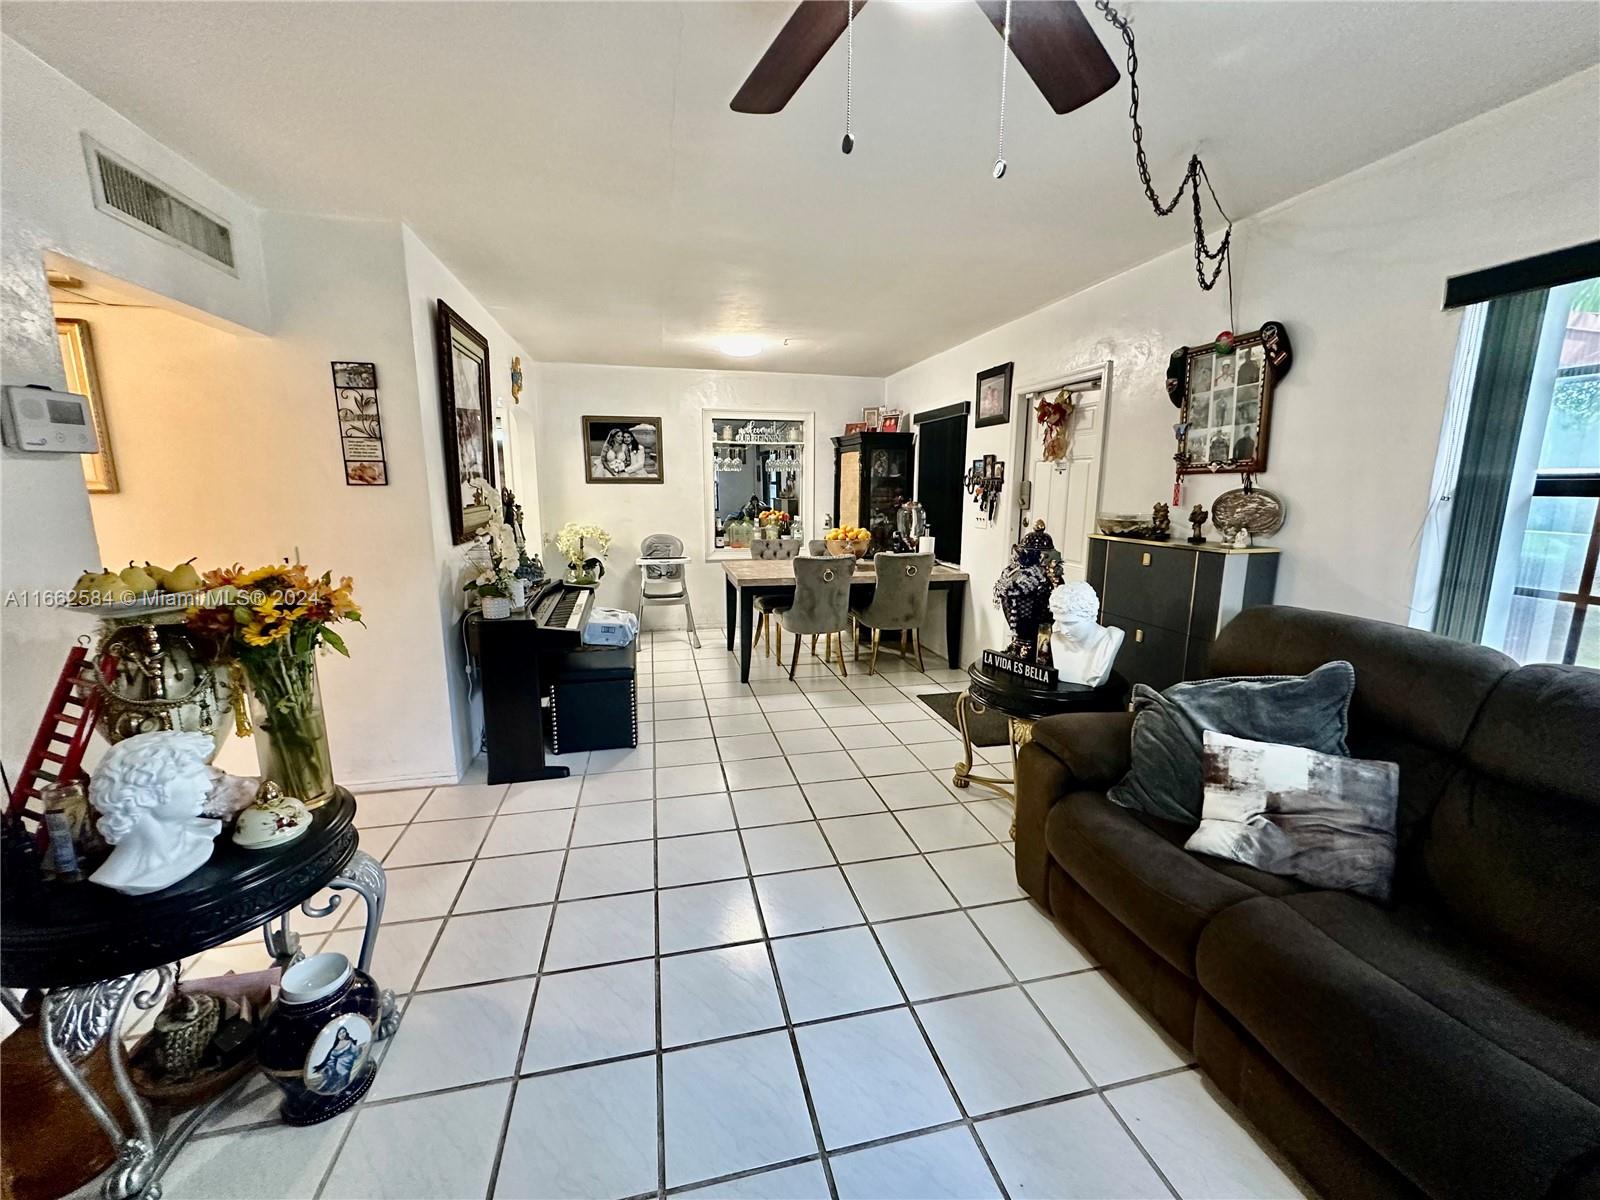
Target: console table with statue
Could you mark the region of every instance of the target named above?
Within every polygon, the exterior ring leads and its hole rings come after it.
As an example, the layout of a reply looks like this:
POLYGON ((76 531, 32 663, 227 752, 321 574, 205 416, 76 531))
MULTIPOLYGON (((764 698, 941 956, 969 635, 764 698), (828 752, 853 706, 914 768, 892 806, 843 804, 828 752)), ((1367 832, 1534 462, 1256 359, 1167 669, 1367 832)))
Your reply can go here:
MULTIPOLYGON (((145 895, 125 895, 89 882, 40 882, 32 887, 9 887, 0 914, 0 981, 8 1007, 20 1023, 34 1018, 47 1057, 110 1141, 115 1157, 100 1186, 105 1200, 158 1195, 161 1175, 198 1125, 234 1088, 225 1089, 208 1102, 172 1117, 163 1127, 130 1078, 124 1028, 132 1014, 160 1008, 177 986, 178 962, 260 928, 271 964, 286 966, 300 958, 299 936, 289 928, 289 912, 297 908, 314 919, 330 915, 342 902, 341 891, 354 891, 365 901, 365 929, 357 965, 369 970, 383 909, 386 879, 377 860, 359 849, 355 799, 341 787, 332 799, 312 812, 312 828, 291 842, 262 849, 247 849, 221 837, 204 865, 173 885, 145 895), (84 1061, 104 1042, 116 1095, 97 1094, 84 1061), (36 1015, 12 996, 13 988, 38 1000, 36 1015), (324 887, 335 893, 319 906, 314 900, 324 887)), ((385 994, 385 1012, 392 1023, 394 1000, 385 994)))

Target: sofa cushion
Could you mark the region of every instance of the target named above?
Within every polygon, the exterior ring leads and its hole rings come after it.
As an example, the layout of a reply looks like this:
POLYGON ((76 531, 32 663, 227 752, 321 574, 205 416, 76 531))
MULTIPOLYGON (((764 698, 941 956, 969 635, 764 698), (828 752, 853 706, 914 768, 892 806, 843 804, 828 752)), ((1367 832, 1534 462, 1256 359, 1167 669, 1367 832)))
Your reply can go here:
POLYGON ((1244 865, 1185 852, 1181 845, 1191 831, 1189 826, 1143 816, 1114 804, 1098 791, 1069 792, 1051 809, 1044 834, 1051 856, 1081 888, 1179 971, 1192 978, 1195 946, 1208 919, 1229 906, 1263 894, 1282 894, 1301 888, 1294 880, 1266 874, 1244 865))
POLYGON ((1580 1157, 1600 1151, 1600 1012, 1500 962, 1417 905, 1390 912, 1350 894, 1314 892, 1276 899, 1263 898, 1232 906, 1212 920, 1200 939, 1196 962, 1200 986, 1305 1087, 1425 1192, 1456 1197, 1541 1196, 1580 1157))
POLYGON ((1208 672, 1219 676, 1306 672, 1325 662, 1343 658, 1355 667, 1356 685, 1350 708, 1349 752, 1359 758, 1396 762, 1400 767, 1399 839, 1402 877, 1406 870, 1406 852, 1454 771, 1456 757, 1492 689, 1517 666, 1513 659, 1497 651, 1398 625, 1334 613, 1283 606, 1258 606, 1244 610, 1219 633, 1208 658, 1208 672))
POLYGON ((1600 995, 1600 672, 1576 667, 1529 666, 1509 675, 1490 697, 1463 751, 1467 765, 1436 807, 1421 848, 1429 888, 1461 925, 1531 968, 1600 995))

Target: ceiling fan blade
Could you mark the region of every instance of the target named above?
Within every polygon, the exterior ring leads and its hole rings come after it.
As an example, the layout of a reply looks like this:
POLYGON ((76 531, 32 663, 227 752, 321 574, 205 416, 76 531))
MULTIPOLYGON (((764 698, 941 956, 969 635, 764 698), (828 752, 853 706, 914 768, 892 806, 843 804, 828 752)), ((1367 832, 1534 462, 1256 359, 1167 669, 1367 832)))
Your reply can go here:
MULTIPOLYGON (((845 31, 849 17, 848 0, 802 0, 752 71, 731 102, 731 109, 740 113, 769 114, 781 111, 832 46, 845 31)), ((857 15, 868 0, 855 0, 857 15)))
MULTIPOLYGON (((1075 0, 1023 0, 1012 5, 1011 49, 1056 114, 1065 114, 1085 105, 1114 86, 1121 76, 1075 0)), ((1006 0, 975 0, 1003 36, 1005 25, 1006 0)))

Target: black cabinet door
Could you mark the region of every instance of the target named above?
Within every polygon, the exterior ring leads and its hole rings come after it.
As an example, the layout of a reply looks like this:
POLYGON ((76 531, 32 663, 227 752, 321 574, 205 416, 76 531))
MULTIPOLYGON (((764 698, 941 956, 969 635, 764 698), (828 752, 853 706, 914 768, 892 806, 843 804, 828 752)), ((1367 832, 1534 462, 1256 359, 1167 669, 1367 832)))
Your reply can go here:
POLYGON ((1108 556, 1104 594, 1101 599, 1104 610, 1181 635, 1188 634, 1197 555, 1195 551, 1165 547, 1158 543, 1144 545, 1122 542, 1107 543, 1108 556))
POLYGON ((1187 639, 1180 633, 1109 612, 1104 615, 1103 624, 1123 629, 1125 636, 1113 668, 1132 684, 1142 683, 1160 691, 1184 679, 1187 639))

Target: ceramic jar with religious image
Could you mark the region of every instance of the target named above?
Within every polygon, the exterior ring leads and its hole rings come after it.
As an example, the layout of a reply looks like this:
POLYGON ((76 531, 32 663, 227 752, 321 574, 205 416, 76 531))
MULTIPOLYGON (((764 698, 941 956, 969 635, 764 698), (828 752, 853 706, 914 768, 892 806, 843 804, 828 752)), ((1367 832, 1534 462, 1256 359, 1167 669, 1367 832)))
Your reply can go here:
POLYGON ((269 1014, 260 1041, 259 1059, 262 1070, 285 1094, 279 1113, 287 1125, 311 1125, 327 1120, 352 1107, 369 1089, 375 1072, 373 1052, 379 1029, 382 1001, 379 989, 370 976, 353 966, 343 954, 328 952, 307 958, 283 972, 278 1001, 269 1014))

